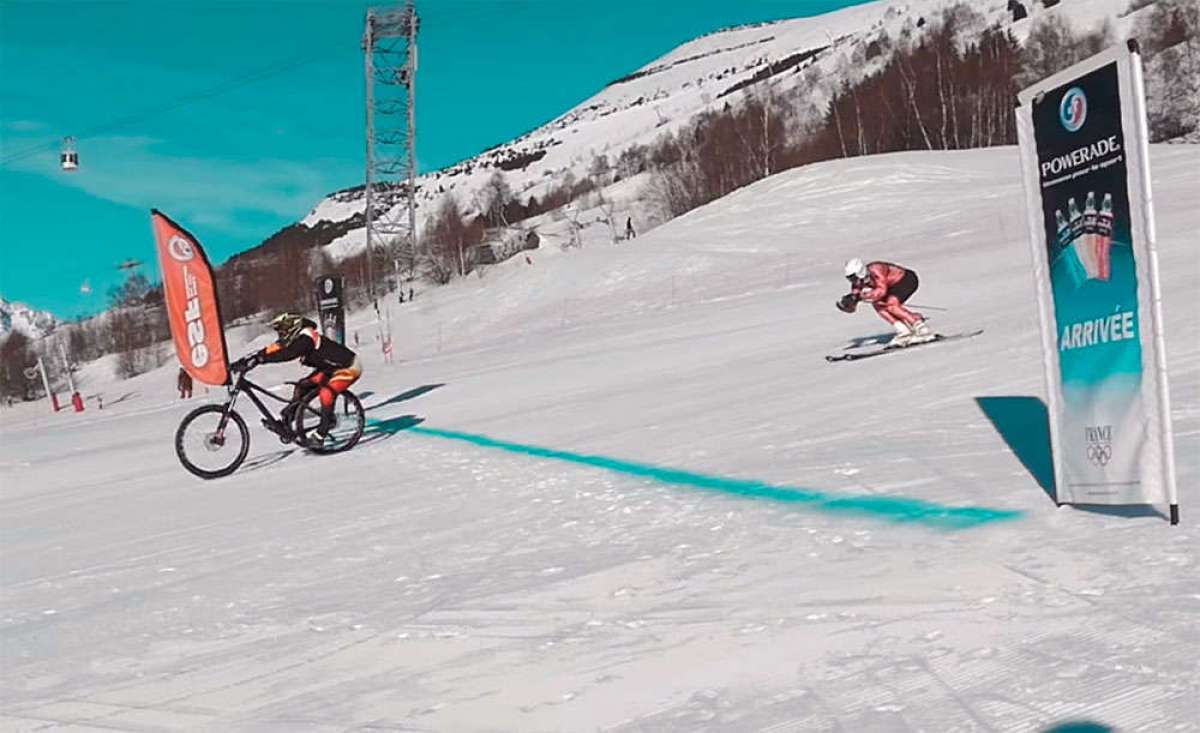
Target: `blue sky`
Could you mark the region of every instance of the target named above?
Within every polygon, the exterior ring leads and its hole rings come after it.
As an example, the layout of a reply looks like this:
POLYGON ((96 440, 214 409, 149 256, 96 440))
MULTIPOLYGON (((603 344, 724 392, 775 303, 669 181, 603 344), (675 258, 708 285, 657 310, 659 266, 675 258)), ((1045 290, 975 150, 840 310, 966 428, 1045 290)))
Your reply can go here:
MULTIPOLYGON (((128 258, 142 259, 152 280, 156 277, 148 209, 158 207, 195 232, 216 262, 249 247, 304 216, 324 194, 363 182, 363 63, 359 43, 369 3, 355 0, 87 2, 0 2, 0 295, 70 318, 104 308, 107 289, 122 278, 115 265, 128 258), (82 169, 69 175, 59 170, 57 144, 66 135, 77 136, 82 169), (79 292, 85 279, 93 286, 91 296, 79 292)), ((585 2, 558 0, 427 0, 417 6, 422 18, 418 80, 418 166, 422 172, 442 167, 518 135, 564 112, 602 87, 695 36, 730 25, 821 13, 857 3, 853 0, 664 0, 585 2)))

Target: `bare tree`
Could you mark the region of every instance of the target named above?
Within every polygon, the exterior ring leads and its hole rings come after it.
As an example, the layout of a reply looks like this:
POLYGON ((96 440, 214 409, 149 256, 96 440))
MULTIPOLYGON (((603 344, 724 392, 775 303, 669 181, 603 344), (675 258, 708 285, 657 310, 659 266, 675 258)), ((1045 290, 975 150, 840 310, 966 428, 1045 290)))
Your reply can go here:
POLYGON ((584 227, 581 217, 582 212, 579 206, 575 204, 569 204, 562 208, 568 223, 568 238, 560 245, 563 250, 582 247, 581 233, 584 227))
POLYGON ((634 144, 622 151, 617 160, 616 167, 616 174, 623 179, 632 177, 644 171, 647 166, 646 149, 643 145, 634 144))
POLYGON ((588 175, 597 187, 601 188, 607 185, 611 182, 611 167, 607 155, 604 154, 594 155, 588 170, 588 175))
POLYGON ((1147 111, 1152 141, 1169 140, 1192 133, 1200 127, 1200 4, 1190 0, 1159 0, 1150 11, 1139 19, 1134 32, 1147 56, 1147 111))
POLYGON ((425 227, 428 257, 426 267, 429 275, 435 282, 444 283, 456 276, 463 276, 469 273, 475 262, 474 246, 478 243, 481 230, 467 223, 454 195, 450 194, 443 199, 440 207, 425 227))
POLYGON ((611 235, 611 239, 614 244, 621 242, 621 232, 618 226, 616 212, 616 205, 614 201, 604 195, 602 191, 596 191, 597 205, 601 213, 601 219, 608 227, 611 235))
POLYGON ((510 225, 507 216, 507 209, 514 199, 513 192, 502 172, 497 170, 488 179, 480 193, 479 209, 491 227, 506 227, 510 225))
POLYGON ((1023 55, 1023 68, 1017 79, 1019 86, 1023 88, 1048 77, 1073 64, 1078 60, 1073 30, 1066 19, 1059 13, 1044 13, 1036 19, 1024 46, 1023 55))
POLYGON ((743 145, 753 159, 758 171, 756 178, 770 176, 774 171, 777 153, 787 141, 784 132, 786 126, 773 88, 769 79, 746 88, 745 103, 734 128, 743 145))
POLYGON ((143 273, 131 270, 124 283, 112 286, 107 293, 111 307, 126 307, 138 305, 151 291, 151 284, 143 273))
POLYGON ((33 351, 32 344, 28 336, 19 330, 12 330, 0 343, 0 397, 25 400, 31 397, 31 386, 24 373, 26 369, 33 365, 37 358, 33 351))

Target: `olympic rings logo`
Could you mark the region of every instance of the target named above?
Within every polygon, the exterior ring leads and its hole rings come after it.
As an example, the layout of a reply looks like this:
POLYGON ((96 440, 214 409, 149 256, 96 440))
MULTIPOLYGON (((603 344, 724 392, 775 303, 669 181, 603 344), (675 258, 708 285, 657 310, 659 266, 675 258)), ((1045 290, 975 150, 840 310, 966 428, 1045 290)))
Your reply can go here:
POLYGON ((1088 446, 1087 453, 1088 460, 1095 465, 1103 467, 1109 463, 1112 457, 1112 448, 1111 444, 1093 444, 1088 446))

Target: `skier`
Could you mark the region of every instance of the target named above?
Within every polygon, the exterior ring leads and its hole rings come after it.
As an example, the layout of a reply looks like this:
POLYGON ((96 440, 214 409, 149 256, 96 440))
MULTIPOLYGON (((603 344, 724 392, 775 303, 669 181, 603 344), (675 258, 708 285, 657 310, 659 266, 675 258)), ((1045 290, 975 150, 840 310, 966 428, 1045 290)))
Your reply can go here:
POLYGON ((333 406, 336 394, 344 391, 361 377, 362 369, 358 356, 350 349, 338 342, 321 334, 317 323, 296 314, 284 312, 278 315, 270 322, 279 339, 255 353, 234 362, 230 367, 235 371, 246 371, 262 363, 277 363, 299 359, 302 365, 312 367, 314 371, 295 385, 292 404, 285 408, 282 416, 285 424, 290 424, 300 399, 315 389, 320 390, 321 418, 316 432, 323 441, 334 424, 333 406))
POLYGON ((844 273, 851 286, 851 291, 837 302, 837 308, 846 313, 853 313, 861 300, 871 303, 880 317, 893 326, 896 334, 888 345, 903 346, 935 340, 936 336, 929 328, 924 316, 903 306, 918 287, 919 281, 914 271, 889 262, 875 261, 867 264, 857 257, 846 262, 844 273))

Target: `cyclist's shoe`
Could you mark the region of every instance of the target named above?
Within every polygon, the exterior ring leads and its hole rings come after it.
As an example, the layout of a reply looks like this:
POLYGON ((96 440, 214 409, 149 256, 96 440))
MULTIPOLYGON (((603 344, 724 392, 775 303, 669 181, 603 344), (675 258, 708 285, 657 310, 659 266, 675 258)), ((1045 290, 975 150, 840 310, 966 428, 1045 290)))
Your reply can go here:
POLYGON ((320 421, 316 432, 322 436, 327 436, 330 431, 332 430, 336 423, 335 417, 331 410, 323 410, 322 412, 320 421))
POLYGON ((327 446, 331 441, 328 435, 314 430, 305 436, 305 442, 307 447, 318 450, 327 446))
POLYGON ((328 435, 335 425, 336 421, 332 413, 323 411, 320 422, 317 427, 305 436, 308 447, 318 449, 325 447, 334 440, 328 435))

